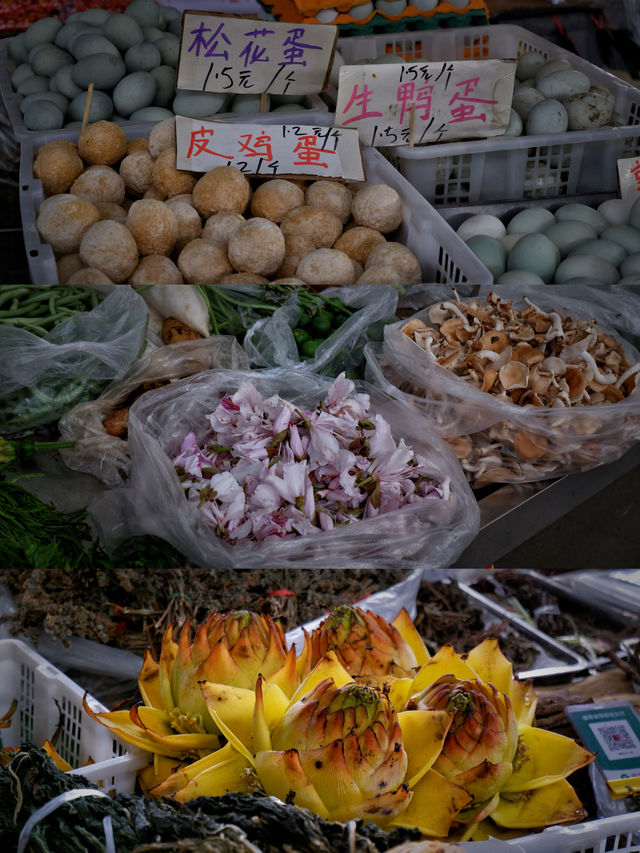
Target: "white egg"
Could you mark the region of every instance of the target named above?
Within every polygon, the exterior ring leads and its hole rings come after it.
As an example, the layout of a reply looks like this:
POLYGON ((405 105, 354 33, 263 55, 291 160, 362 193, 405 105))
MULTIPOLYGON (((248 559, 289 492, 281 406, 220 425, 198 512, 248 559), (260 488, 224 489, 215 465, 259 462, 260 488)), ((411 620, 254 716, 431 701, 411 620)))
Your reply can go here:
POLYGON ((553 213, 546 208, 536 207, 531 207, 522 210, 515 214, 510 220, 507 225, 507 233, 521 232, 528 233, 542 232, 546 228, 555 223, 555 217, 553 213))
POLYGON ((579 130, 599 128, 610 123, 613 116, 615 101, 611 93, 604 93, 591 90, 569 98, 565 103, 568 116, 568 130, 579 130))
POLYGON ((506 232, 506 227, 497 217, 489 214, 477 214, 471 216, 460 225, 457 230, 457 234, 462 240, 466 241, 471 237, 479 234, 493 237, 497 239, 503 236, 506 232))
POLYGON ((544 100, 544 96, 536 89, 522 84, 514 93, 512 99, 512 108, 516 111, 524 122, 529 112, 534 105, 544 100))
POLYGON ((542 101, 532 107, 527 115, 525 122, 526 133, 533 135, 538 134, 561 133, 566 132, 568 125, 568 118, 566 110, 561 102, 553 98, 549 98, 542 101))
POLYGON ((537 83, 537 89, 543 94, 545 98, 555 98, 562 100, 588 92, 590 87, 590 79, 583 73, 576 70, 568 70, 564 69, 555 71, 543 76, 537 83))
POLYGON ((521 237, 525 236, 525 232, 515 232, 513 233, 508 233, 502 237, 498 238, 501 244, 503 245, 507 252, 510 252, 513 247, 518 241, 521 237))
POLYGON ((407 0, 375 0, 374 5, 375 9, 380 12, 391 17, 402 15, 407 5, 407 0))
POLYGON ((435 8, 441 0, 411 0, 410 4, 421 11, 429 11, 435 8))
POLYGON ((521 118, 517 112, 511 108, 509 122, 504 133, 505 136, 513 136, 513 137, 522 135, 523 129, 523 123, 521 118))
POLYGON ((572 65, 567 60, 559 59, 548 61, 538 69, 534 76, 536 83, 537 84, 542 77, 559 70, 572 70, 572 65))
POLYGON ((555 272, 554 283, 565 283, 576 278, 590 278, 602 283, 613 284, 619 280, 619 275, 616 267, 599 257, 591 255, 574 255, 566 258, 559 264, 555 272))
POLYGON ((524 51, 518 59, 516 69, 516 76, 518 80, 523 81, 529 78, 533 78, 539 69, 545 64, 546 60, 542 54, 531 51, 524 51))
POLYGON ((628 224, 629 215, 633 202, 627 199, 613 198, 604 201, 597 207, 597 211, 601 214, 608 223, 614 225, 628 224))
POLYGON ((538 233, 524 235, 515 245, 509 253, 507 260, 507 270, 523 269, 535 273, 545 282, 551 281, 559 259, 558 250, 551 240, 543 234, 538 233))
POLYGON ((496 283, 501 284, 518 284, 522 285, 529 284, 544 284, 544 281, 536 274, 528 270, 518 270, 514 269, 504 273, 498 278, 496 283))
POLYGON ((338 17, 339 13, 338 9, 332 7, 318 10, 315 14, 315 19, 320 22, 327 24, 332 22, 338 17))
POLYGON ((348 13, 351 17, 358 20, 362 20, 369 17, 374 11, 374 7, 372 2, 366 2, 359 5, 349 8, 348 13))

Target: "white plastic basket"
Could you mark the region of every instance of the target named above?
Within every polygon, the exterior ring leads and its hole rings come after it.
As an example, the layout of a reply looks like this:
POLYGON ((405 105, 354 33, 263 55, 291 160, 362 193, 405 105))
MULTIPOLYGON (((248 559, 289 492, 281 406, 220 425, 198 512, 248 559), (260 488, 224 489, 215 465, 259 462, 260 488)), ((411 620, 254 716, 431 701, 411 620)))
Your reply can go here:
MULTIPOLYGON (((393 239, 405 244, 419 259, 424 282, 490 284, 493 278, 487 269, 430 204, 407 181, 380 152, 372 148, 366 148, 362 151, 367 181, 385 183, 396 189, 404 203, 405 217, 393 239)), ((33 161, 38 148, 50 140, 61 137, 63 131, 50 131, 22 141, 20 169, 20 204, 26 253, 32 282, 39 284, 58 284, 58 279, 55 258, 51 247, 41 241, 36 226, 37 211, 44 198, 41 182, 33 177, 33 161)), ((151 126, 139 125, 124 127, 127 137, 148 136, 151 126)), ((64 134, 65 138, 76 140, 79 133, 67 130, 64 134)))
MULTIPOLYGON (((60 734, 55 749, 77 772, 102 789, 124 793, 133 793, 137 771, 149 761, 142 751, 134 749, 127 751, 108 729, 88 716, 82 706, 84 690, 20 639, 2 639, 0 643, 0 715, 7 712, 14 699, 18 701, 18 707, 12 717, 8 728, 0 730, 0 739, 4 747, 18 747, 27 740, 40 747, 60 726, 60 734), (86 762, 92 759, 95 763, 85 767, 86 762)), ((91 696, 86 696, 90 707, 96 711, 106 711, 105 707, 91 696)))
MULTIPOLYGON (((632 812, 627 814, 563 827, 550 827, 538 834, 520 837, 506 842, 496 842, 495 850, 507 853, 640 853, 640 812, 632 812)), ((471 842, 462 845, 465 849, 473 851, 475 843, 471 842)))
POLYGON ((640 90, 573 54, 518 26, 495 25, 339 39, 337 47, 347 64, 385 54, 400 55, 408 61, 419 60, 430 61, 516 58, 525 51, 533 51, 549 59, 565 59, 588 76, 592 84, 607 87, 615 95, 615 109, 626 126, 606 127, 594 130, 453 142, 411 147, 400 146, 389 149, 389 154, 402 173, 417 190, 436 206, 599 193, 618 193, 616 159, 640 156, 640 90))
MULTIPOLYGON (((258 121, 270 124, 302 124, 327 126, 332 123, 332 117, 328 115, 328 105, 317 93, 304 96, 304 110, 292 109, 262 113, 243 113, 221 112, 206 118, 237 123, 258 121)), ((0 89, 14 134, 19 141, 35 137, 41 132, 28 130, 19 107, 23 97, 12 88, 11 75, 14 69, 14 65, 7 55, 9 38, 0 39, 0 89)), ((144 126, 151 128, 155 122, 145 122, 144 126)), ((133 124, 135 122, 124 122, 123 127, 133 124)), ((58 134, 70 128, 61 128, 58 134)))

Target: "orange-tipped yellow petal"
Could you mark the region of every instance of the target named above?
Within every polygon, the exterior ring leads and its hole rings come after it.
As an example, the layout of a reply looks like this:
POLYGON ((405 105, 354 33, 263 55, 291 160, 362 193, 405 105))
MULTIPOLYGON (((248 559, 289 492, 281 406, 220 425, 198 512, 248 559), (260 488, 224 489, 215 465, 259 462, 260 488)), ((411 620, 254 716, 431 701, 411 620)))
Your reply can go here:
POLYGON ((449 713, 445 711, 417 710, 398 712, 398 719, 402 732, 402 738, 408 761, 406 780, 409 787, 413 788, 422 777, 432 766, 440 752, 452 719, 449 713))
POLYGON ((330 811, 330 820, 346 822, 350 820, 359 819, 365 821, 371 821, 383 827, 387 826, 404 812, 412 798, 413 794, 405 784, 394 791, 388 791, 378 796, 364 800, 360 805, 356 804, 349 807, 338 807, 330 811))
POLYGON ((402 637, 409 646, 415 655, 418 666, 423 666, 431 657, 407 610, 403 607, 396 617, 391 623, 400 633, 402 637))
MULTIPOLYGON (((254 777, 243 756, 232 748, 228 756, 201 771, 184 787, 176 791, 174 798, 179 802, 185 802, 200 796, 221 796, 230 792, 248 793, 255 785, 254 777)), ((218 753, 219 758, 223 750, 218 753)))
POLYGON ((571 738, 535 727, 525 726, 520 728, 518 747, 514 763, 514 771, 502 789, 503 793, 521 792, 546 786, 566 777, 571 773, 589 763, 595 758, 594 754, 582 748, 571 738))
POLYGON ((324 818, 329 818, 329 813, 327 809, 304 772, 295 749, 283 751, 269 751, 263 752, 256 756, 256 770, 260 780, 267 794, 274 796, 285 802, 292 802, 297 806, 306 808, 324 818))
MULTIPOLYGON (((158 779, 157 786, 150 791, 151 795, 157 797, 168 797, 185 788, 202 772, 208 768, 220 765, 239 754, 228 742, 225 746, 193 762, 175 766, 173 772, 166 775, 164 779, 158 779)), ((243 757, 243 764, 247 765, 243 757)))
POLYGON ((475 671, 463 661, 450 645, 445 645, 440 648, 436 654, 421 668, 416 676, 411 690, 411 694, 417 694, 444 675, 450 674, 461 680, 468 680, 477 678, 475 671))
POLYGON ((252 725, 255 696, 254 691, 246 688, 233 687, 218 683, 206 682, 200 685, 206 706, 215 722, 227 738, 226 730, 231 730, 247 749, 251 749, 252 741, 252 725), (220 721, 225 727, 220 726, 220 721))
POLYGON ((513 711, 520 726, 528 726, 533 724, 537 705, 537 697, 530 681, 514 681, 511 690, 511 698, 513 711))
POLYGON ((263 687, 263 678, 259 677, 256 684, 255 695, 255 701, 253 715, 253 747, 254 753, 264 751, 268 751, 272 749, 270 730, 266 718, 264 704, 263 687))
POLYGON ((69 772, 72 768, 72 766, 62 758, 53 745, 50 740, 45 740, 42 746, 42 748, 45 752, 53 761, 58 769, 64 772, 69 772))
MULTIPOLYGON (((158 751, 158 743, 150 737, 149 731, 132 721, 129 710, 111 712, 95 713, 83 698, 83 709, 95 720, 111 730, 115 735, 130 744, 150 752, 158 751)), ((179 751, 164 752, 180 758, 183 754, 179 751)))
POLYGON ((172 757, 166 756, 155 753, 152 761, 148 765, 138 772, 138 780, 145 795, 150 795, 150 790, 161 783, 171 775, 179 770, 186 763, 172 757))
POLYGON ((144 654, 143 664, 138 679, 138 686, 145 705, 159 709, 163 708, 160 684, 159 665, 152 656, 150 651, 146 650, 144 654))
POLYGON ((391 822, 390 826, 414 827, 420 830, 424 835, 445 838, 449 832, 452 823, 461 809, 469 803, 471 798, 466 792, 443 777, 434 770, 429 770, 417 784, 413 790, 413 796, 406 810, 391 822))
POLYGON ((585 817, 585 811, 572 786, 564 779, 547 786, 519 795, 503 796, 491 815, 492 820, 500 826, 507 828, 528 829, 581 820, 585 817))
POLYGON ((355 681, 347 671, 339 662, 334 652, 330 651, 321 658, 312 671, 306 677, 299 686, 291 698, 290 705, 292 705, 305 695, 324 679, 328 678, 332 678, 336 687, 339 687, 343 685, 355 681))
POLYGON ((158 674, 159 680, 158 688, 161 700, 160 707, 167 709, 173 709, 177 705, 172 680, 175 660, 178 652, 178 645, 173 638, 173 627, 168 627, 163 636, 158 674))
POLYGON ((296 651, 294 647, 290 647, 284 662, 281 667, 268 676, 269 681, 279 686, 289 698, 294 692, 299 681, 296 669, 296 651))

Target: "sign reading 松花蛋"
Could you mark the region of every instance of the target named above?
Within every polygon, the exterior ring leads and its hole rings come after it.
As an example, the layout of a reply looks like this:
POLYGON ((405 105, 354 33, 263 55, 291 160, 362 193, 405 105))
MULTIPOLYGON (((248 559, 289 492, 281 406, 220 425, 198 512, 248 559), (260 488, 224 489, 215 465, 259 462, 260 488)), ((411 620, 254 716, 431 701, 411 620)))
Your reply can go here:
POLYGON ((204 172, 221 165, 232 165, 249 175, 261 175, 272 177, 282 175, 303 175, 361 181, 365 179, 357 130, 350 129, 310 126, 247 124, 233 124, 176 116, 176 136, 177 150, 176 165, 177 169, 204 172))
POLYGON ((177 88, 202 92, 261 93, 300 95, 318 93, 324 88, 337 36, 337 27, 330 25, 275 22, 237 17, 226 17, 213 13, 189 11, 184 13, 177 78, 177 88))
POLYGON ((351 66, 345 65, 340 68, 338 95, 335 116, 335 126, 358 128, 361 143, 373 146, 419 145, 424 143, 503 135, 509 123, 516 64, 514 60, 482 60, 474 61, 418 62, 351 66))

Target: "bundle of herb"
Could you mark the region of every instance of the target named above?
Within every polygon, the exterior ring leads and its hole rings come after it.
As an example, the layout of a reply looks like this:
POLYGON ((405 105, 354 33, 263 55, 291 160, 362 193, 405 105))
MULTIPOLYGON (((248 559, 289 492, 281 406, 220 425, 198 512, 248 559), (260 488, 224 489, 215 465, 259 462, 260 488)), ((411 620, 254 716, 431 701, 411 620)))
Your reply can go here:
MULTIPOLYGON (((168 801, 155 801, 141 796, 116 794, 112 797, 82 797, 66 803, 35 825, 26 853, 79 853, 105 849, 105 818, 109 816, 117 853, 144 853, 155 850, 188 851, 275 853, 288 849, 301 853, 375 853, 388 850, 403 841, 420 837, 416 831, 402 829, 386 832, 373 824, 328 822, 308 811, 257 793, 253 794, 229 794, 219 797, 202 797, 183 805, 168 801)), ((7 766, 0 766, 0 836, 9 850, 16 849, 22 827, 36 810, 63 792, 92 787, 82 776, 63 774, 43 751, 26 744, 16 756, 6 755, 7 766)))

